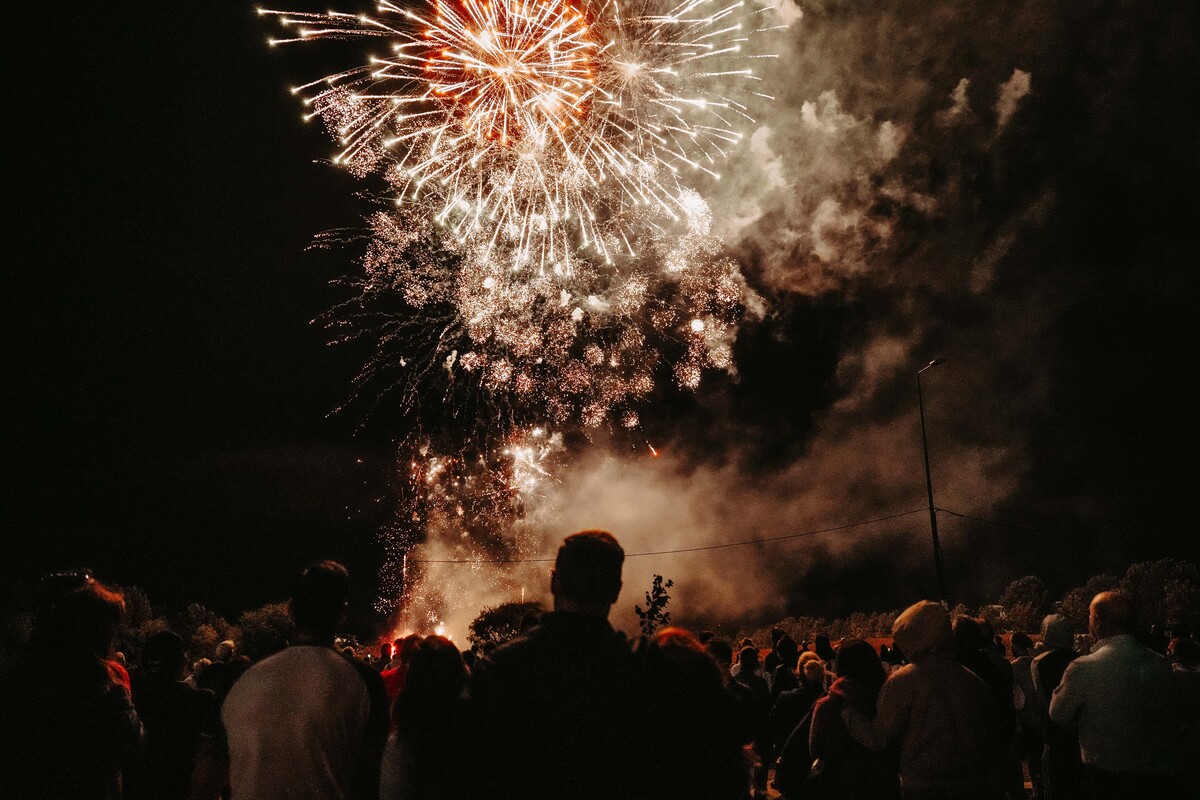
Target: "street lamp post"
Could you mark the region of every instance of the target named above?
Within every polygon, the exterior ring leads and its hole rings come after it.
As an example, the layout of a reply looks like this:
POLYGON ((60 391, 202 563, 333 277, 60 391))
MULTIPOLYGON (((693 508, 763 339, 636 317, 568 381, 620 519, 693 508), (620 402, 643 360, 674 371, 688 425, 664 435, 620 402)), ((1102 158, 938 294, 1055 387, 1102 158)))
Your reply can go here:
POLYGON ((939 600, 945 605, 948 599, 946 590, 942 554, 938 532, 931 476, 922 389, 921 384, 921 374, 927 370, 945 363, 945 358, 936 358, 916 372, 926 481, 929 513, 934 559, 939 600))

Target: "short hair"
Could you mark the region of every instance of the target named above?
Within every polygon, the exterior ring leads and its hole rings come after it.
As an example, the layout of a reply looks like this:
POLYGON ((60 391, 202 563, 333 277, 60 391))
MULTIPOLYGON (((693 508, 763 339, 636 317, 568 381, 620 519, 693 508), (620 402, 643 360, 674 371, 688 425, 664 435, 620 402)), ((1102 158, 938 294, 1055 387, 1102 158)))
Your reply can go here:
POLYGON ((574 600, 586 602, 614 602, 621 587, 621 575, 625 553, 612 533, 598 530, 587 530, 566 537, 558 550, 554 570, 555 585, 557 593, 574 600))
POLYGON ((1025 650, 1032 649, 1033 645, 1032 639, 1026 634, 1022 632, 1018 632, 1013 634, 1010 640, 1010 645, 1014 651, 1019 648, 1025 650))
POLYGON ((825 667, 823 661, 818 658, 804 662, 800 670, 805 680, 812 685, 824 681, 825 675, 825 667))
POLYGON ((331 636, 341 616, 348 592, 349 574, 347 568, 335 561, 326 560, 312 564, 302 572, 292 595, 290 607, 292 617, 297 626, 308 633, 331 636))
POLYGON ((154 634, 147 639, 141 655, 142 668, 148 673, 172 678, 182 673, 186 663, 185 654, 185 647, 182 637, 169 629, 154 634))
POLYGON ((715 661, 725 664, 731 664, 733 659, 733 652, 731 644, 726 640, 718 638, 713 638, 705 643, 705 648, 709 654, 715 661))
POLYGON ((1125 595, 1119 592, 1111 591, 1106 591, 1098 594, 1094 597, 1089 607, 1091 614, 1095 616, 1098 630, 1106 636, 1134 632, 1137 620, 1137 611, 1131 600, 1125 595))
POLYGON ((744 667, 754 668, 758 666, 759 662, 759 650, 754 647, 748 646, 742 648, 739 652, 738 663, 744 667))

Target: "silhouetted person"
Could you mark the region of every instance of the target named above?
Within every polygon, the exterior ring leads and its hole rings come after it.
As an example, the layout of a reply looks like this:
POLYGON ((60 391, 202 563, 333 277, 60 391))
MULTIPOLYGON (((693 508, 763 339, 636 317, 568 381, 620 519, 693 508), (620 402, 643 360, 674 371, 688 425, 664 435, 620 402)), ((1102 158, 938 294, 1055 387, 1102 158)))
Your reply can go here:
POLYGON ((1051 696, 1059 684, 1068 665, 1080 655, 1073 649, 1074 635, 1070 621, 1061 615, 1051 614, 1043 619, 1041 629, 1043 651, 1033 659, 1031 674, 1037 705, 1043 710, 1042 725, 1043 747, 1041 777, 1043 794, 1046 800, 1075 800, 1081 796, 1084 781, 1077 737, 1074 730, 1053 724, 1048 715, 1051 696))
POLYGON ((1128 598, 1117 592, 1101 592, 1090 604, 1089 631, 1096 642, 1090 654, 1071 661, 1051 699, 1049 715, 1056 724, 1077 729, 1081 754, 1093 798, 1174 797, 1180 794, 1178 753, 1180 725, 1177 688, 1165 658, 1140 644, 1134 637, 1136 611, 1128 598))
POLYGON ((182 679, 186 661, 183 639, 170 630, 155 633, 147 639, 142 652, 141 667, 134 680, 133 699, 145 728, 145 743, 143 755, 127 772, 124 797, 151 800, 182 800, 189 797, 194 765, 202 735, 215 736, 218 732, 218 712, 215 695, 211 691, 190 687, 182 679))
POLYGON ((814 638, 814 651, 821 659, 827 671, 832 671, 834 667, 834 663, 836 655, 828 636, 823 633, 819 633, 814 638))
POLYGON ((1026 633, 1018 632, 1013 634, 1010 641, 1013 657, 1011 664, 1013 683, 1013 701, 1017 716, 1021 760, 1025 762, 1030 776, 1034 800, 1042 797, 1041 765, 1043 752, 1042 728, 1047 711, 1035 689, 1032 676, 1034 643, 1026 633))
POLYGON ((1022 794, 1022 781, 1013 688, 1014 684, 1012 668, 1001 650, 997 651, 990 624, 978 619, 962 616, 954 620, 953 628, 956 645, 956 659, 985 682, 992 695, 998 720, 1006 792, 1014 799, 1022 794))
POLYGON ((385 689, 389 707, 393 705, 399 695, 404 683, 408 667, 422 640, 422 636, 411 634, 395 641, 394 655, 389 667, 380 673, 385 689))
POLYGON ((782 692, 791 690, 799 687, 799 680, 795 672, 799 655, 799 647, 793 638, 784 633, 775 644, 774 652, 778 657, 778 664, 770 674, 770 688, 772 704, 782 692))
POLYGON ((121 797, 122 773, 138 754, 144 730, 131 702, 126 671, 110 660, 115 633, 124 611, 124 597, 89 578, 81 578, 82 584, 58 599, 38 622, 28 649, 12 663, 0 680, 0 796, 22 800, 108 800, 121 797))
POLYGON ((299 633, 289 647, 254 664, 240 677, 227 696, 221 714, 228 745, 230 786, 233 800, 263 800, 304 797, 337 798, 374 798, 378 791, 379 764, 387 731, 386 701, 378 674, 342 656, 333 647, 334 633, 345 612, 349 575, 344 566, 328 560, 309 566, 301 576, 289 603, 289 612, 299 633))
POLYGON ((747 793, 747 772, 742 748, 746 741, 739 727, 737 701, 726 692, 718 666, 688 631, 678 628, 667 628, 657 634, 644 656, 652 692, 649 699, 650 718, 661 720, 654 748, 654 759, 658 765, 652 777, 654 797, 681 800, 744 800, 747 793))
POLYGON ((839 647, 835 661, 837 676, 827 695, 818 700, 813 708, 809 742, 809 757, 822 760, 827 796, 841 800, 883 800, 900 797, 899 764, 894 748, 875 753, 852 738, 841 717, 841 709, 846 706, 852 707, 865 717, 874 718, 879 693, 886 679, 883 667, 873 648, 863 640, 847 640, 839 647))
POLYGON ((421 640, 410 658, 403 687, 392 710, 393 732, 389 738, 384 755, 380 787, 380 800, 451 800, 468 796, 469 785, 460 778, 465 757, 466 705, 463 695, 467 680, 467 670, 458 650, 448 639, 432 636, 421 640))
POLYGON ((999 742, 995 705, 987 687, 977 676, 954 660, 954 639, 948 613, 939 603, 924 601, 907 608, 895 621, 893 631, 895 640, 911 663, 892 672, 880 693, 873 720, 847 704, 842 710, 843 720, 854 739, 877 752, 895 744, 900 749, 900 773, 906 798, 934 797, 946 800, 989 800, 1000 797, 999 742))
MULTIPOLYGON (((807 718, 815 703, 826 693, 825 673, 823 662, 815 653, 808 652, 799 658, 800 676, 797 688, 780 693, 773 704, 770 713, 770 725, 774 756, 780 756, 785 745, 792 736, 798 732, 798 726, 807 718)), ((805 745, 799 750, 803 755, 802 761, 807 759, 808 726, 798 733, 805 745)), ((800 745, 799 739, 795 744, 800 745)))
POLYGON ((602 531, 586 531, 567 537, 559 549, 550 583, 554 611, 543 615, 540 625, 477 661, 470 680, 475 744, 473 750, 480 797, 519 800, 556 800, 646 797, 650 792, 646 765, 652 746, 647 743, 644 685, 626 638, 613 630, 606 617, 620 592, 624 552, 613 535, 602 531))

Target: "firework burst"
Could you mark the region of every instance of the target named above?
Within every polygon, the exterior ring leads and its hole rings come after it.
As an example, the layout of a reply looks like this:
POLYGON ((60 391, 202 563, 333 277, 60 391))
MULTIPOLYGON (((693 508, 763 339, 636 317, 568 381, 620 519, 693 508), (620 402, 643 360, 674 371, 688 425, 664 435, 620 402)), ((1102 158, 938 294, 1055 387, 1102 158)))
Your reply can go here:
POLYGON ((623 6, 613 0, 428 0, 411 10, 384 0, 374 16, 266 11, 296 34, 272 43, 353 37, 382 37, 391 50, 362 65, 296 88, 310 108, 309 117, 322 117, 342 144, 334 161, 362 174, 380 170, 395 190, 396 203, 419 206, 487 261, 499 259, 509 269, 571 274, 578 252, 607 263, 637 256, 635 228, 650 217, 680 218, 683 190, 693 174, 718 178, 717 165, 742 138, 741 127, 752 120, 747 103, 757 80, 747 63, 762 56, 743 51, 758 23, 745 4, 691 0, 663 10, 646 0, 623 6))

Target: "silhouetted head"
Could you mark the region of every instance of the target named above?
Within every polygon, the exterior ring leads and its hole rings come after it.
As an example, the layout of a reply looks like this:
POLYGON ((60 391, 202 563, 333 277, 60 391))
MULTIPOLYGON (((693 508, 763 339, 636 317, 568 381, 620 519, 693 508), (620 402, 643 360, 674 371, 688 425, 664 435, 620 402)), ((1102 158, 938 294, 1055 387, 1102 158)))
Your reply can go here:
POLYGON ((312 564, 301 574, 289 604, 289 610, 293 620, 302 633, 322 644, 332 644, 335 630, 345 611, 349 577, 347 569, 338 562, 327 560, 312 564))
POLYGON ((841 642, 836 659, 836 671, 839 677, 845 677, 876 691, 883 685, 886 675, 879 657, 872 646, 868 642, 858 639, 851 639, 841 642))
POLYGON ((712 658, 722 670, 723 674, 727 674, 733 660, 733 649, 729 642, 719 638, 712 638, 705 645, 706 650, 712 658))
POLYGON ((743 647, 740 651, 738 657, 738 662, 743 670, 751 670, 756 669, 759 665, 759 653, 756 647, 743 647))
POLYGON ((1026 634, 1022 632, 1017 632, 1012 635, 1010 642, 1013 655, 1017 657, 1029 654, 1033 650, 1034 644, 1032 639, 1026 634))
POLYGON ((417 731, 436 721, 446 708, 458 700, 467 682, 467 669, 456 646, 445 637, 430 636, 420 640, 409 664, 402 689, 393 708, 393 719, 400 730, 417 731))
POLYGON ((990 637, 985 632, 980 620, 966 616, 962 616, 955 619, 953 623, 953 636, 958 650, 963 653, 973 653, 981 651, 984 646, 990 644, 990 637))
POLYGON ((1072 647, 1074 639, 1074 633, 1070 621, 1065 617, 1059 614, 1051 614, 1044 617, 1041 627, 1041 636, 1043 645, 1048 649, 1068 649, 1072 647))
POLYGON ((799 648, 795 640, 785 634, 777 640, 775 647, 775 651, 784 665, 791 669, 795 669, 799 655, 799 648))
POLYGON ((817 634, 814 638, 814 650, 819 657, 824 661, 828 662, 833 660, 836 654, 833 649, 828 636, 824 634, 817 634))
POLYGON ((400 662, 404 664, 409 664, 417 651, 423 638, 416 634, 410 634, 399 641, 398 649, 397 651, 400 662))
POLYGON ((1089 631, 1097 641, 1114 636, 1134 633, 1137 617, 1136 609, 1127 596, 1115 591, 1106 591, 1096 595, 1089 606, 1089 631))
POLYGON ((141 661, 143 671, 149 676, 153 676, 166 680, 175 681, 180 679, 186 664, 184 643, 182 638, 173 631, 168 630, 155 633, 147 639, 142 652, 141 661))
POLYGON ((108 658, 112 650, 117 629, 125 610, 124 596, 119 592, 108 588, 96 581, 89 579, 80 586, 61 597, 50 609, 43 623, 43 632, 48 635, 48 640, 81 646, 101 658, 108 658))
POLYGON ((1178 662, 1180 666, 1189 671, 1195 671, 1200 668, 1200 644, 1196 640, 1184 638, 1176 638, 1169 646, 1169 654, 1178 662))
POLYGON ((624 552, 617 540, 608 531, 588 530, 567 537, 559 549, 551 579, 551 590, 554 597, 556 611, 567 611, 607 617, 610 608, 616 601, 622 586, 621 578, 624 552))

